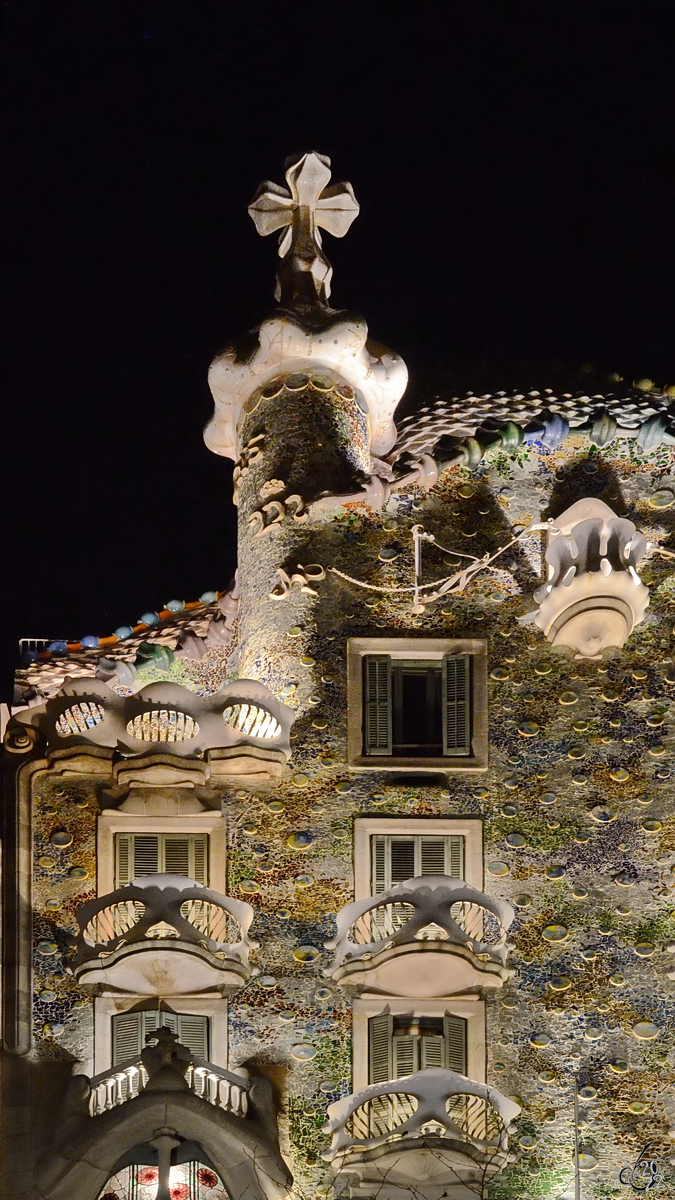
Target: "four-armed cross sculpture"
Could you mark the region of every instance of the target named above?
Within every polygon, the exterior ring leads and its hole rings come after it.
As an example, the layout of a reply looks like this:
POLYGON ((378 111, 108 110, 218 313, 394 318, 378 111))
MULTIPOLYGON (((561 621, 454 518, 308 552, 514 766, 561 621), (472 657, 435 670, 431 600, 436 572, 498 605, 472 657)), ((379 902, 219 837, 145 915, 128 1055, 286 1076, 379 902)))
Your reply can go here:
POLYGON ((260 235, 265 236, 282 229, 278 253, 283 260, 278 272, 275 298, 286 308, 309 308, 328 304, 332 268, 322 249, 320 227, 338 238, 344 236, 360 209, 350 184, 344 183, 327 186, 331 177, 329 157, 313 152, 288 161, 285 176, 289 190, 269 181, 261 184, 248 209, 260 235))

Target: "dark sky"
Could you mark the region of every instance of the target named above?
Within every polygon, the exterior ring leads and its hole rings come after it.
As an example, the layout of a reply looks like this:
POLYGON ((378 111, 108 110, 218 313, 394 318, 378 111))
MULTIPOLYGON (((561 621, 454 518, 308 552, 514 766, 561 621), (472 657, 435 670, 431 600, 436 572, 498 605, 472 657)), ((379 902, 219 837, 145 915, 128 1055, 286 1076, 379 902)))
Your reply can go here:
POLYGON ((205 375, 215 351, 270 310, 276 261, 274 239, 258 239, 245 207, 260 179, 283 181, 283 159, 296 150, 316 149, 331 156, 336 177, 351 180, 363 210, 345 240, 326 247, 335 268, 333 302, 362 310, 374 335, 404 354, 420 394, 483 359, 504 364, 504 385, 547 384, 536 363, 589 363, 673 383, 675 56, 672 3, 440 0, 264 3, 252 0, 2 0, 0 209, 2 238, 2 526, 6 540, 2 592, 3 699, 17 636, 100 636, 177 596, 188 599, 228 583, 235 562, 229 463, 207 452, 200 432, 212 409, 205 375), (530 362, 516 381, 511 363, 530 362))

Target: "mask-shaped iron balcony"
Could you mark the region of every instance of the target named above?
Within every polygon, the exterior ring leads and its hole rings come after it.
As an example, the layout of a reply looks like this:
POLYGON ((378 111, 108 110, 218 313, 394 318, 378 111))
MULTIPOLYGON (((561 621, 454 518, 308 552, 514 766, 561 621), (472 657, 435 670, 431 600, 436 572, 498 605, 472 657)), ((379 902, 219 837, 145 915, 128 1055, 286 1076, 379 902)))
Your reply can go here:
POLYGON ((506 965, 507 952, 506 933, 513 920, 515 911, 507 902, 491 898, 459 879, 441 875, 421 876, 395 885, 388 891, 348 905, 337 916, 338 935, 325 946, 336 951, 333 964, 325 973, 351 993, 367 992, 403 997, 446 997, 498 988, 514 974, 506 965))
POLYGON ((350 1196, 376 1196, 382 1200, 391 1200, 406 1195, 423 1195, 428 1200, 461 1200, 483 1194, 482 1187, 509 1162, 508 1145, 509 1127, 520 1111, 519 1105, 491 1087, 444 1068, 428 1068, 402 1079, 372 1085, 329 1106, 326 1130, 332 1135, 332 1144, 326 1156, 339 1174, 351 1177, 350 1196))
POLYGON ((247 936, 254 910, 247 903, 222 895, 184 876, 156 874, 139 878, 105 896, 86 902, 75 911, 80 930, 75 942, 75 957, 71 968, 80 984, 145 996, 166 996, 205 992, 229 993, 248 982, 254 971, 249 962, 250 951, 258 945, 247 936))

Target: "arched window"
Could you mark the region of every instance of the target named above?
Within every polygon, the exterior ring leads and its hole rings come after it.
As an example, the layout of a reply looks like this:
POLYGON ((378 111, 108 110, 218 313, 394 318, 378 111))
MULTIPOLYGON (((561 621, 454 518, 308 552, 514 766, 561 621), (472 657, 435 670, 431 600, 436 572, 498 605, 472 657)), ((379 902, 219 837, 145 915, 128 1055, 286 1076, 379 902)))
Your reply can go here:
MULTIPOLYGON (((168 1183, 169 1200, 229 1200, 229 1195, 219 1175, 211 1165, 203 1160, 207 1157, 196 1143, 184 1141, 171 1153, 168 1183)), ((98 1200, 156 1200, 160 1182, 160 1170, 158 1149, 149 1142, 135 1147, 119 1161, 113 1173, 99 1194, 98 1200)))

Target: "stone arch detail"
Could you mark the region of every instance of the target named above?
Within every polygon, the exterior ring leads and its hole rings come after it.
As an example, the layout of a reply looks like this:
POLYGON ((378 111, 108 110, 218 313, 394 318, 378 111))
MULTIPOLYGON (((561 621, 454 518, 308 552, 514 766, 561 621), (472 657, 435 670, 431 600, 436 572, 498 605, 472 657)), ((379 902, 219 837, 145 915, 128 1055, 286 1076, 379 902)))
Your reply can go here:
POLYGON ((198 1143, 209 1157, 233 1200, 283 1200, 292 1184, 292 1177, 275 1146, 271 1144, 264 1128, 257 1120, 240 1119, 216 1109, 199 1098, 181 1091, 174 1094, 144 1094, 98 1117, 83 1121, 74 1129, 70 1121, 67 1137, 43 1159, 36 1170, 36 1195, 43 1200, 96 1200, 122 1154, 132 1146, 149 1140, 160 1130, 174 1129, 178 1136, 198 1143))

